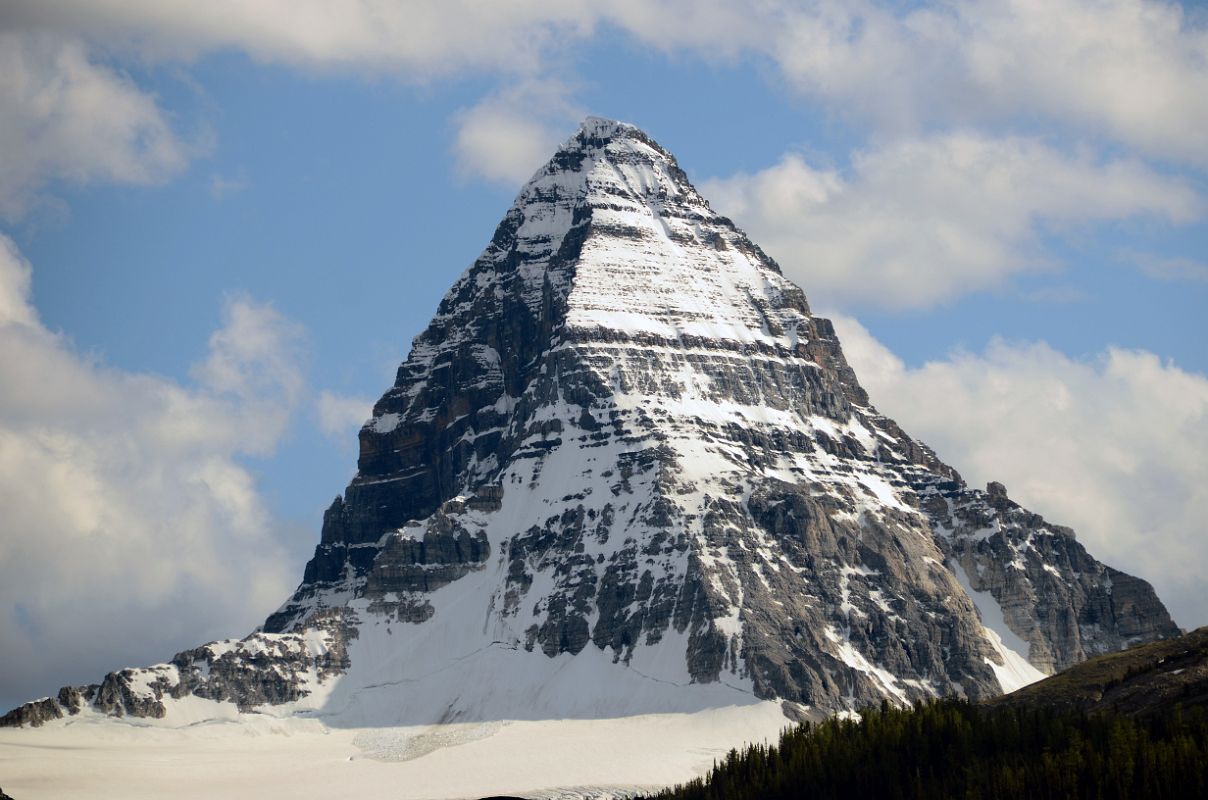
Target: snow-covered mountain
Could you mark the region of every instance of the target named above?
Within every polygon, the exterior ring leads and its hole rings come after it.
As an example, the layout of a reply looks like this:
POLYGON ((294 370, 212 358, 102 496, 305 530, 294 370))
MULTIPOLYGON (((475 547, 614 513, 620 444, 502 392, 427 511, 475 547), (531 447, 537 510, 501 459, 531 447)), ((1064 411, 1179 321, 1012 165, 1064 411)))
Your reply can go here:
POLYGON ((847 363, 830 322, 812 315, 804 295, 746 235, 708 206, 667 151, 633 126, 590 117, 522 190, 483 254, 453 285, 360 434, 359 473, 325 514, 321 540, 295 594, 252 636, 187 650, 161 666, 110 673, 99 685, 72 688, 12 711, 0 724, 33 724, 76 715, 141 717, 176 725, 252 712, 350 726, 615 717, 779 703, 789 716, 836 714, 885 699, 901 703, 938 695, 991 696, 1103 652, 1179 632, 1149 584, 1092 559, 1070 531, 1016 505, 998 483, 977 490, 874 407, 847 363))

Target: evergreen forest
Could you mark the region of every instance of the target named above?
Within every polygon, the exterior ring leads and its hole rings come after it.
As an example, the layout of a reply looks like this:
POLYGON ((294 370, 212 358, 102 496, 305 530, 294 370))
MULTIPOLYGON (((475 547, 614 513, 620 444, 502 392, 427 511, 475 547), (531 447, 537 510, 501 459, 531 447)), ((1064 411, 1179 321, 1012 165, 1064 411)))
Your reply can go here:
POLYGON ((902 708, 886 704, 864 711, 858 720, 832 718, 817 724, 804 723, 783 732, 778 745, 754 745, 741 752, 733 751, 705 777, 654 796, 665 800, 774 800, 778 798, 881 798, 891 800, 1045 799, 1208 798, 1208 716, 1202 706, 1187 711, 1175 704, 1138 718, 1112 713, 1089 714, 1068 708, 988 706, 948 699, 902 708))

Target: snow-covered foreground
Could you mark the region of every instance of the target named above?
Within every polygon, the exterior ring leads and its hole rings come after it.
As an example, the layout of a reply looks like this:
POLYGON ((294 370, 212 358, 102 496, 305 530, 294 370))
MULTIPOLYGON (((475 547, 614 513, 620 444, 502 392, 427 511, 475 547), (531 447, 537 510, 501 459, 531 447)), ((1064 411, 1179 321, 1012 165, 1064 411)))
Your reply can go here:
POLYGON ((503 794, 549 797, 605 796, 609 789, 620 794, 671 784, 699 775, 730 748, 749 741, 773 740, 787 723, 778 704, 769 702, 682 714, 664 714, 589 720, 500 721, 400 728, 328 728, 319 721, 248 716, 237 722, 213 722, 177 729, 87 719, 48 725, 39 729, 0 729, 0 787, 19 800, 87 798, 91 800, 157 798, 291 798, 467 798, 503 794))

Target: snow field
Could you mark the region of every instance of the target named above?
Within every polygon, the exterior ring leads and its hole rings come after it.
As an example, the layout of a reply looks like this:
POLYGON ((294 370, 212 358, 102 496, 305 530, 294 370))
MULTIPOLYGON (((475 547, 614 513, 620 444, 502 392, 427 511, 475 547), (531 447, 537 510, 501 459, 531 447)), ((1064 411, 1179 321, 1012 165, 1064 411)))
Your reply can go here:
POLYGON ((0 730, 0 773, 5 791, 22 800, 160 800, 211 800, 215 798, 273 800, 344 797, 439 800, 504 794, 537 797, 597 797, 646 790, 687 780, 705 771, 731 748, 750 742, 774 741, 787 723, 777 703, 766 702, 683 714, 663 714, 591 720, 523 720, 398 728, 329 728, 315 720, 255 718, 169 729, 91 719, 24 730, 0 730))

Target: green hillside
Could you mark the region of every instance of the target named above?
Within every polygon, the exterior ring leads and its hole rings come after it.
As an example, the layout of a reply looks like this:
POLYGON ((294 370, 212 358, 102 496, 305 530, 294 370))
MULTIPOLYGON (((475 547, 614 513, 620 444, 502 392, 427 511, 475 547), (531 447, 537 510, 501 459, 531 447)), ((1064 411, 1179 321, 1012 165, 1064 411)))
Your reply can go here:
POLYGON ((1178 703, 1187 709, 1208 704, 1208 626, 1176 638, 1154 642, 1088 660, 1054 676, 997 699, 994 705, 1015 707, 1030 706, 1064 707, 1094 712, 1112 711, 1137 716, 1164 710, 1178 703))
POLYGON ((1187 635, 1094 659, 987 705, 947 699, 902 709, 885 704, 862 713, 859 721, 833 719, 786 730, 777 746, 756 746, 730 755, 704 778, 655 796, 685 800, 731 800, 791 798, 869 798, 935 800, 1015 798, 1208 798, 1208 628, 1187 635))

